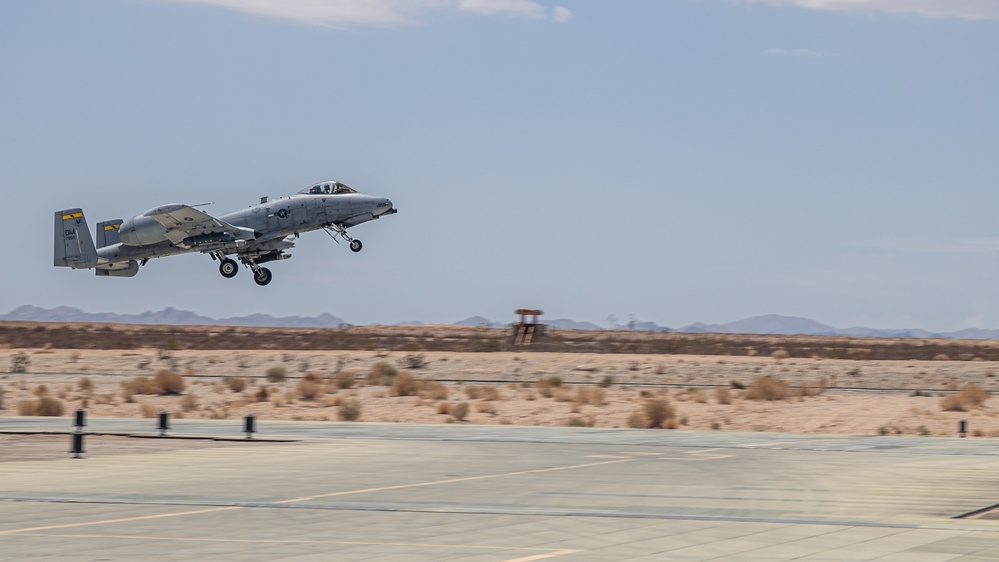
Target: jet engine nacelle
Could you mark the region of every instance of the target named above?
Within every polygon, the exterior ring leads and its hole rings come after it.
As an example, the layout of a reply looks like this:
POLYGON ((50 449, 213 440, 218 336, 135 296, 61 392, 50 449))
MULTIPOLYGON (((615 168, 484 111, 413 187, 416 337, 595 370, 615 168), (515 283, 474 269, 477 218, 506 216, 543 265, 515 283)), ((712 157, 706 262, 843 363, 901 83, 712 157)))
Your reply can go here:
POLYGON ((136 215, 124 221, 121 226, 118 234, 120 242, 127 246, 144 246, 156 244, 167 240, 165 227, 154 219, 150 217, 141 215, 136 215))

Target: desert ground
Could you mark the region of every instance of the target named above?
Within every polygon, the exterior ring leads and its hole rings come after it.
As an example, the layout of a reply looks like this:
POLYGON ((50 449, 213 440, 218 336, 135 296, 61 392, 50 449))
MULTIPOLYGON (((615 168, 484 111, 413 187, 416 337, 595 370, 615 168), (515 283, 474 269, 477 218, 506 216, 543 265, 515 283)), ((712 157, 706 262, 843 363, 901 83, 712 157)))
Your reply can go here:
POLYGON ((912 360, 852 360, 797 357, 533 352, 207 350, 0 348, 1 416, 33 415, 42 396, 60 402, 67 417, 77 407, 86 407, 91 417, 152 417, 163 409, 183 418, 237 419, 252 412, 261 420, 336 421, 356 417, 356 422, 499 424, 541 426, 648 427, 649 414, 666 416, 660 427, 677 429, 956 436, 959 419, 968 421, 971 437, 999 437, 999 400, 980 393, 978 399, 957 404, 963 410, 945 411, 944 400, 973 382, 989 392, 999 391, 999 365, 992 361, 912 360), (766 377, 787 384, 774 400, 751 399, 755 379, 766 377), (162 371, 183 375, 183 388, 167 395, 151 381, 162 371), (396 380, 416 379, 409 387, 370 374, 396 371, 396 380))

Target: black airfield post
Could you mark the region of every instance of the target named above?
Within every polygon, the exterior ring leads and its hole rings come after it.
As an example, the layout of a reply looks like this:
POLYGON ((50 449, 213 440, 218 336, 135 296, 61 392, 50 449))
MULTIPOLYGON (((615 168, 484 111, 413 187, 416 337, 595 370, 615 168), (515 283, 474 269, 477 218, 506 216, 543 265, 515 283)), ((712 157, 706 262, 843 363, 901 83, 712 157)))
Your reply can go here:
POLYGON ((169 422, 169 412, 164 410, 165 411, 161 411, 158 417, 158 424, 157 428, 160 432, 160 436, 166 436, 166 432, 170 429, 169 422))
POLYGON ((244 427, 244 431, 246 434, 246 439, 253 439, 252 434, 256 432, 256 425, 255 414, 251 413, 245 417, 244 427))
POLYGON ((83 428, 86 426, 86 411, 81 408, 75 411, 74 420, 74 431, 71 436, 71 448, 69 452, 74 455, 72 458, 77 459, 83 458, 81 455, 85 453, 83 428))

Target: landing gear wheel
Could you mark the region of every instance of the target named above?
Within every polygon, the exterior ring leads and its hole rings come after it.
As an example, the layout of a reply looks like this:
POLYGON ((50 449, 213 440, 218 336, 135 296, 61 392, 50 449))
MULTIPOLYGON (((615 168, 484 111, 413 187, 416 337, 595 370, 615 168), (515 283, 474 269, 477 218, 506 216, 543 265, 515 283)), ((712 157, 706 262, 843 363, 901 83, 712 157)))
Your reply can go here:
POLYGON ((269 269, 265 268, 258 268, 254 273, 254 279, 255 283, 261 286, 264 286, 270 283, 272 279, 272 274, 269 269))
POLYGON ((238 264, 234 260, 226 258, 222 261, 219 267, 220 274, 226 278, 233 278, 238 272, 238 264))
POLYGON ((356 253, 357 252, 361 251, 361 250, 363 246, 360 240, 355 240, 350 241, 349 246, 350 250, 356 253))

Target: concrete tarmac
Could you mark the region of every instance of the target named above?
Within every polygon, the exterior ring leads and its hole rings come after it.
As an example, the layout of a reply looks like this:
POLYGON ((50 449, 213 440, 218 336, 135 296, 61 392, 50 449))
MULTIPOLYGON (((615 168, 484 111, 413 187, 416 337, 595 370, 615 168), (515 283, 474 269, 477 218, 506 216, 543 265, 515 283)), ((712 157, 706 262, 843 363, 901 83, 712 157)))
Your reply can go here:
MULTIPOLYGON (((184 448, 101 456, 95 447, 82 460, 68 458, 69 436, 48 460, 0 462, 0 560, 67 558, 82 560, 169 560, 199 558, 251 560, 456 560, 522 562, 539 560, 780 561, 893 561, 926 562, 999 560, 999 523, 979 516, 999 503, 999 444, 996 440, 498 426, 275 422, 259 421, 262 438, 283 438, 286 442, 259 441, 239 446, 184 448)), ((176 420, 171 435, 240 439, 240 421, 176 420)), ((0 433, 68 432, 66 418, 0 418, 0 433)), ((87 431, 96 433, 154 435, 154 419, 90 419, 87 431)))

